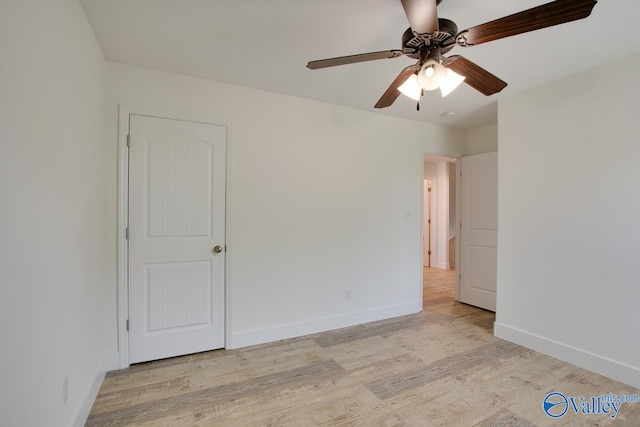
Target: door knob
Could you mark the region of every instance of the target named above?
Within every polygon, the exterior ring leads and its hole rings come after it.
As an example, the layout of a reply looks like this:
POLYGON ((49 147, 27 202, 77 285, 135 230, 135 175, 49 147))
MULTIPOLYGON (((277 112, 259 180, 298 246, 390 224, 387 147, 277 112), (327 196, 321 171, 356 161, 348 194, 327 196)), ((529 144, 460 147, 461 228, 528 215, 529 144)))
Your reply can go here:
POLYGON ((214 253, 221 253, 222 251, 222 247, 220 245, 218 245, 216 246, 212 249, 213 254, 214 253))

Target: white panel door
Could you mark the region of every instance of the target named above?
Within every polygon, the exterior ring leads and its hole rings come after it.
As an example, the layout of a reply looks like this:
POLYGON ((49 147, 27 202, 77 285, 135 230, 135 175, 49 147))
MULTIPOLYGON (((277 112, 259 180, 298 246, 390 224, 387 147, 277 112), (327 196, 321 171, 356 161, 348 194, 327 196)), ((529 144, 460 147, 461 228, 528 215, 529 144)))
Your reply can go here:
POLYGON ((135 363, 220 348, 224 347, 225 205, 226 128, 220 126, 134 115, 130 115, 129 191, 129 362, 135 363), (212 250, 217 246, 221 247, 220 253, 212 250))
POLYGON ((497 152, 489 153, 462 158, 461 163, 462 176, 461 181, 461 198, 460 217, 461 221, 460 238, 460 259, 458 263, 460 272, 459 288, 460 292, 460 301, 492 311, 496 309, 497 262, 498 195, 498 167, 497 152))

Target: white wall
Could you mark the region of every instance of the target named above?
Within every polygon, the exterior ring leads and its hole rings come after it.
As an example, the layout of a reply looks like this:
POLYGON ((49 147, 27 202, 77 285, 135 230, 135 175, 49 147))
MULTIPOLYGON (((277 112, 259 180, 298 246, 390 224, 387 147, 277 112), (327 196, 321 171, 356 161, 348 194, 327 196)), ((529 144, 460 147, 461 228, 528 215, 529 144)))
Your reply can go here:
POLYGON ((457 172, 458 174, 457 165, 455 162, 450 162, 448 166, 449 166, 448 180, 449 186, 448 192, 449 196, 449 238, 455 235, 457 230, 456 217, 456 203, 457 195, 456 191, 457 185, 457 172))
POLYGON ((640 251, 640 195, 639 191, 640 125, 637 115, 637 105, 640 98, 640 54, 524 93, 499 103, 499 242, 497 318, 496 334, 535 349, 640 388, 640 281, 638 271, 640 251))
POLYGON ((435 267, 441 269, 450 269, 449 258, 449 206, 449 162, 444 160, 439 160, 436 165, 437 175, 437 217, 436 221, 437 227, 437 241, 436 260, 435 267))
POLYGON ((498 150, 498 124, 494 124, 473 130, 467 132, 466 139, 466 154, 469 155, 481 154, 490 152, 494 152, 498 150))
POLYGON ((0 3, 0 195, 0 272, 2 295, 0 299, 0 426, 67 426, 73 423, 83 424, 103 374, 103 356, 100 290, 107 267, 105 261, 106 237, 106 203, 103 135, 105 64, 91 29, 78 2, 74 0, 31 2, 16 0, 0 3), (69 378, 69 399, 63 404, 62 384, 65 377, 69 378))
MULTIPOLYGON (((443 128, 317 102, 188 77, 115 64, 108 64, 108 135, 110 143, 110 206, 116 203, 116 152, 118 104, 142 106, 171 110, 194 118, 228 126, 229 163, 228 222, 230 306, 232 333, 228 341, 230 347, 238 347, 421 310, 421 196, 423 151, 459 156, 464 146, 464 133, 443 128), (345 301, 345 288, 352 289, 353 300, 345 301)), ((116 286, 105 297, 106 308, 112 308, 107 320, 110 350, 116 350, 116 286)), ((115 259, 115 235, 111 245, 111 260, 115 259)), ((115 228, 115 213, 113 209, 110 228, 115 228)))

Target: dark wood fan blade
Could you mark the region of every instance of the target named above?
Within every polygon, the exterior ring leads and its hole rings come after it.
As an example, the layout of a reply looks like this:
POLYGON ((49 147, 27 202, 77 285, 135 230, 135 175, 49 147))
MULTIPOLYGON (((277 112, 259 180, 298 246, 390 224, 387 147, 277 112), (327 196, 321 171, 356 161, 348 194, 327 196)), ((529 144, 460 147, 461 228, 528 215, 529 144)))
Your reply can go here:
POLYGON ((436 0, 400 0, 404 9, 412 30, 418 34, 430 34, 438 31, 439 26, 437 12, 437 4, 436 0))
POLYGON ((473 27, 460 33, 457 38, 457 43, 464 46, 476 45, 496 40, 577 20, 588 17, 597 2, 596 0, 556 0, 556 1, 483 24, 473 27))
POLYGON ((375 105, 375 108, 385 108, 391 106, 401 93, 398 89, 412 74, 416 73, 419 69, 418 65, 414 64, 404 69, 400 73, 381 97, 375 105))
POLYGON ((465 77, 465 83, 487 96, 497 93, 506 87, 507 83, 497 77, 476 64, 459 55, 456 55, 448 57, 444 62, 445 67, 449 68, 455 72, 465 77))
POLYGON ((313 61, 308 62, 307 68, 312 69, 317 69, 355 63, 374 60, 395 58, 404 54, 401 50, 389 50, 387 51, 383 51, 360 54, 313 61))

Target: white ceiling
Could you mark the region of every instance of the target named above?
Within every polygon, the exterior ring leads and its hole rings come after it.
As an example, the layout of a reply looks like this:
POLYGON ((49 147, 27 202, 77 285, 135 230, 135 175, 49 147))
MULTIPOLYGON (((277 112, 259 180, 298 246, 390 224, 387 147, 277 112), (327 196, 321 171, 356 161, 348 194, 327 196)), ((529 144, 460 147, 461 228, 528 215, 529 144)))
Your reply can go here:
MULTIPOLYGON (((402 96, 389 108, 378 110, 372 107, 399 72, 414 61, 405 57, 349 65, 311 71, 304 66, 310 60, 399 48, 401 36, 408 24, 399 0, 80 0, 107 60, 177 73, 341 105, 392 116, 465 129, 472 129, 497 122, 496 101, 535 86, 597 66, 640 50, 637 22, 640 18, 640 2, 636 0, 599 0, 590 18, 469 48, 457 47, 450 53, 463 55, 508 82, 509 86, 499 94, 487 98, 465 84, 443 100, 438 92, 427 93, 418 112, 414 101, 402 96), (452 119, 441 115, 450 109, 460 113, 452 119)), ((544 0, 443 0, 438 9, 440 17, 454 20, 460 30, 549 2, 544 0)))

